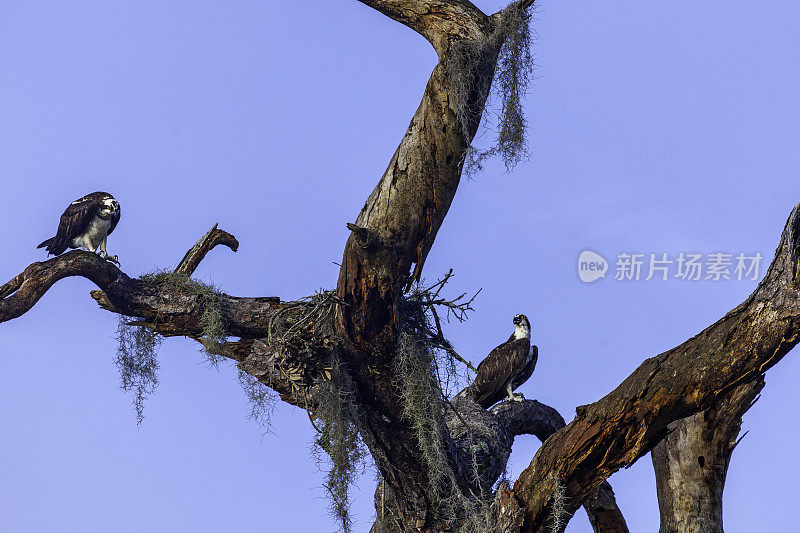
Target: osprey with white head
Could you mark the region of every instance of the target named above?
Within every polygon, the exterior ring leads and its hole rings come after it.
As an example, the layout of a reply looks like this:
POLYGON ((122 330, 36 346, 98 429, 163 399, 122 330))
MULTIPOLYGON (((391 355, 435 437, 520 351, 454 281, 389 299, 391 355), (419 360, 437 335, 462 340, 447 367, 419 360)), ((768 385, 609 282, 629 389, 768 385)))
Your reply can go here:
POLYGON ((101 257, 118 264, 117 256, 111 256, 106 252, 107 236, 112 233, 119 221, 121 212, 120 205, 111 194, 103 192, 93 192, 71 203, 61 216, 56 236, 46 240, 40 244, 37 248, 46 248, 48 254, 60 255, 68 248, 83 248, 95 253, 99 248, 101 257))
POLYGON ((484 408, 488 408, 499 401, 505 399, 513 401, 521 401, 524 397, 520 394, 512 392, 530 378, 538 359, 538 348, 531 344, 531 331, 530 322, 524 314, 518 314, 513 319, 515 330, 506 342, 494 348, 478 367, 476 377, 472 384, 458 394, 458 396, 468 396, 484 408))
POLYGON ((513 335, 515 339, 519 339, 526 338, 530 340, 531 334, 530 324, 526 316, 522 314, 519 314, 514 317, 513 322, 516 327, 513 335))

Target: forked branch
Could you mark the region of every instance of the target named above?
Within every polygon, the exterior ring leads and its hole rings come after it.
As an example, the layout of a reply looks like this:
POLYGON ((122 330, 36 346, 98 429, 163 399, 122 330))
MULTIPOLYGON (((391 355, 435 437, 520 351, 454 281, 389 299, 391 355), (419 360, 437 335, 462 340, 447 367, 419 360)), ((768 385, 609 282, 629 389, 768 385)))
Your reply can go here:
POLYGON ((650 450, 664 437, 669 423, 686 417, 712 406, 736 386, 757 379, 795 346, 800 338, 800 292, 795 274, 798 268, 798 232, 794 229, 800 226, 800 203, 792 212, 782 235, 775 257, 764 278, 750 297, 720 320, 679 346, 647 360, 612 392, 594 404, 581 408, 577 418, 546 441, 513 487, 518 500, 526 509, 525 531, 544 531, 559 484, 563 485, 568 496, 566 511, 571 515, 589 493, 615 471, 631 464, 650 450))
MULTIPOLYGON (((66 277, 81 276, 93 282, 100 290, 92 291, 92 297, 106 310, 142 319, 153 326, 155 330, 166 336, 183 335, 195 338, 202 334, 203 307, 196 294, 179 286, 155 285, 127 275, 116 266, 91 252, 75 250, 41 262, 34 263, 0 288, 0 323, 19 317, 31 309, 53 284, 66 277)), ((239 298, 220 293, 217 297, 227 333, 232 336, 255 338, 266 334, 266 322, 282 305, 278 297, 239 298)), ((239 244, 231 234, 218 229, 215 225, 185 256, 175 271, 179 274, 189 276, 209 251, 220 243, 235 251, 239 244)))
MULTIPOLYGON (((503 402, 492 408, 491 412, 500 419, 507 431, 512 435, 532 434, 543 442, 549 438, 557 431, 565 426, 565 421, 556 409, 534 400, 524 400, 520 402, 503 402)), ((628 533, 628 527, 623 515, 616 501, 612 486, 605 480, 601 485, 593 490, 585 500, 583 504, 594 530, 599 533, 628 533)))
POLYGON ((733 451, 737 444, 743 417, 757 399, 765 384, 763 377, 752 382, 744 383, 736 388, 725 398, 712 407, 691 417, 674 422, 668 426, 669 434, 650 453, 655 472, 661 524, 660 531, 702 531, 706 533, 723 533, 723 493, 728 468, 733 451))

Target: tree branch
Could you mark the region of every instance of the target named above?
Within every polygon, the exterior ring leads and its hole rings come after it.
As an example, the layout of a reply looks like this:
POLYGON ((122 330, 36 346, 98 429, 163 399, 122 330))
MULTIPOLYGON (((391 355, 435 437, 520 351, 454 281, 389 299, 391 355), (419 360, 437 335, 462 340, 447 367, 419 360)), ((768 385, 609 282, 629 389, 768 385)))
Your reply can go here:
MULTIPOLYGON (((336 308, 335 325, 337 335, 344 340, 347 366, 356 389, 355 397, 363 410, 362 436, 379 469, 387 489, 407 501, 405 509, 397 510, 403 521, 421 521, 427 528, 445 519, 437 505, 431 505, 443 487, 433 487, 431 477, 419 475, 426 467, 411 418, 404 413, 405 403, 397 385, 396 359, 403 321, 401 295, 422 276, 424 264, 458 188, 465 157, 479 124, 492 83, 498 58, 509 28, 496 25, 467 0, 360 0, 367 5, 423 34, 433 45, 440 58, 429 79, 422 100, 390 162, 353 224, 343 255, 336 291, 341 304, 336 308)), ((458 491, 469 496, 469 480, 460 478, 458 491)), ((443 436, 442 448, 452 451, 449 436, 443 436)))
POLYGON ((593 528, 594 533, 628 533, 629 529, 617 504, 613 490, 608 481, 604 481, 594 491, 590 493, 584 501, 583 506, 586 511, 591 524, 593 528))
POLYGON ((514 2, 508 5, 503 9, 489 16, 490 23, 493 27, 500 22, 504 13, 507 9, 518 9, 524 11, 526 11, 535 4, 535 0, 519 0, 516 2, 514 2))
POLYGON ((556 409, 535 400, 524 400, 520 402, 502 402, 491 408, 491 412, 500 419, 508 432, 513 436, 526 434, 533 435, 543 442, 548 439, 551 435, 566 425, 565 421, 556 409))
POLYGON ((216 222, 213 227, 187 252, 179 264, 173 272, 188 276, 192 275, 199 264, 208 252, 218 245, 222 244, 228 247, 235 253, 238 249, 239 244, 237 239, 232 235, 222 230, 218 229, 216 222))
MULTIPOLYGON (((196 293, 182 286, 162 285, 157 286, 139 279, 130 277, 113 264, 90 252, 74 250, 42 262, 33 263, 21 273, 0 288, 0 323, 19 317, 31 309, 53 284, 66 277, 81 276, 91 280, 100 290, 90 293, 101 307, 110 311, 142 319, 164 336, 186 335, 195 338, 202 335, 203 303, 196 293)), ((266 335, 269 318, 284 305, 277 297, 240 298, 218 293, 217 298, 227 334, 234 336, 254 338, 266 335)), ((178 268, 180 274, 190 275, 208 251, 220 243, 234 249, 238 244, 233 236, 219 229, 215 225, 186 255, 178 268)))
POLYGON ((527 9, 531 7, 535 2, 535 0, 521 0, 518 2, 518 6, 523 9, 527 9))
MULTIPOLYGON (((346 343, 346 363, 356 389, 356 399, 363 410, 362 435, 389 489, 407 502, 410 507, 420 506, 425 512, 407 509, 402 512, 410 520, 423 519, 433 524, 441 518, 427 496, 437 490, 429 486, 430 479, 418 474, 425 471, 425 464, 411 420, 405 414, 394 364, 401 323, 401 294, 412 282, 420 279, 424 263, 455 195, 460 179, 464 156, 479 123, 475 119, 465 128, 452 105, 446 55, 434 69, 420 104, 386 170, 356 219, 344 250, 337 286, 337 295, 342 304, 336 307, 335 331, 346 343)), ((479 75, 470 70, 465 76, 475 76, 475 89, 466 97, 468 109, 482 111, 488 94, 499 49, 496 42, 480 48, 479 75)), ((380 2, 383 8, 400 4, 380 2)), ((447 8, 464 3, 446 3, 447 8)))
POLYGON ((0 289, 0 323, 19 317, 31 309, 53 284, 64 278, 74 276, 83 276, 102 288, 110 285, 122 277, 127 278, 125 274, 113 264, 101 258, 97 254, 85 251, 75 250, 42 262, 36 262, 27 267, 23 272, 5 284, 0 289))
MULTIPOLYGON (((493 407, 490 411, 500 419, 502 424, 511 435, 532 434, 544 442, 557 431, 565 426, 565 421, 556 409, 534 400, 524 400, 520 402, 503 402, 493 407)), ((605 480, 601 485, 592 491, 582 503, 586 511, 595 533, 628 533, 628 527, 623 515, 617 504, 612 486, 605 480)))
POLYGON ((477 39, 488 30, 488 19, 484 13, 468 0, 358 0, 362 3, 376 10, 394 20, 412 29, 424 37, 429 41, 440 56, 446 51, 452 41, 460 39, 477 39))
POLYGON ((738 385, 755 380, 780 360, 800 340, 800 293, 795 275, 797 268, 798 232, 792 231, 800 222, 800 203, 792 212, 782 234, 776 255, 764 278, 750 297, 720 320, 681 345, 646 361, 605 398, 581 409, 573 421, 546 441, 514 486, 514 493, 526 510, 525 531, 543 531, 552 506, 554 492, 558 484, 564 484, 568 498, 566 512, 572 513, 592 489, 618 469, 631 464, 651 449, 665 436, 668 424, 712 406, 738 385))
MULTIPOLYGON (((129 324, 145 326, 164 336, 185 336, 202 343, 210 353, 232 359, 240 363, 239 368, 279 393, 283 401, 307 409, 313 409, 314 401, 307 387, 298 388, 294 374, 288 375, 283 361, 277 363, 273 357, 276 346, 269 344, 273 329, 301 329, 300 335, 314 353, 306 353, 302 362, 307 368, 307 380, 310 384, 326 372, 327 357, 324 352, 332 341, 319 333, 320 323, 310 322, 304 300, 297 302, 283 302, 277 297, 236 297, 215 291, 209 294, 199 291, 189 277, 209 251, 221 243, 235 252, 239 245, 234 236, 218 228, 216 223, 186 254, 173 273, 159 274, 150 278, 131 278, 116 266, 91 252, 75 250, 42 262, 33 263, 21 273, 0 288, 0 323, 19 317, 32 308, 54 283, 67 276, 82 276, 94 282, 99 289, 91 291, 91 295, 102 309, 134 318, 129 324), (203 316, 208 309, 209 297, 213 298, 213 305, 220 315, 225 337, 241 337, 238 341, 207 342, 203 316)), ((288 365, 293 366, 302 358, 290 353, 288 365)), ((278 339, 278 350, 293 350, 285 345, 285 339, 278 339)), ((331 316, 327 316, 329 329, 333 329, 331 316)))

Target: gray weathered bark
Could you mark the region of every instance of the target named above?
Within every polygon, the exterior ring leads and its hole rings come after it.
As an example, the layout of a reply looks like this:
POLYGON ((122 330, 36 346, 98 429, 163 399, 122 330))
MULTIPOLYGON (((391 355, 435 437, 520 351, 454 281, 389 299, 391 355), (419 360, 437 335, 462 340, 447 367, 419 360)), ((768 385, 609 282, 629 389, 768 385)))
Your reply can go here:
POLYGON ((652 450, 651 454, 655 472, 660 514, 660 533, 723 533, 723 517, 722 508, 725 480, 732 453, 737 443, 743 415, 751 406, 764 386, 763 377, 754 381, 740 385, 715 406, 693 416, 674 422, 668 426, 669 435, 652 450))

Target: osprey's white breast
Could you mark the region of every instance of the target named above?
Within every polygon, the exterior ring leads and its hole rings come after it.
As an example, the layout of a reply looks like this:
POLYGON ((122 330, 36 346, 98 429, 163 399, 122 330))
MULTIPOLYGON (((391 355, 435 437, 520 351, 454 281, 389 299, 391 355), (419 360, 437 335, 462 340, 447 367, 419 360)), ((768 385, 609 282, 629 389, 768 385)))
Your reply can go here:
POLYGON ((70 244, 75 248, 82 247, 87 248, 93 251, 96 250, 105 238, 112 224, 111 218, 104 219, 95 215, 92 220, 87 226, 84 232, 74 238, 70 244))

